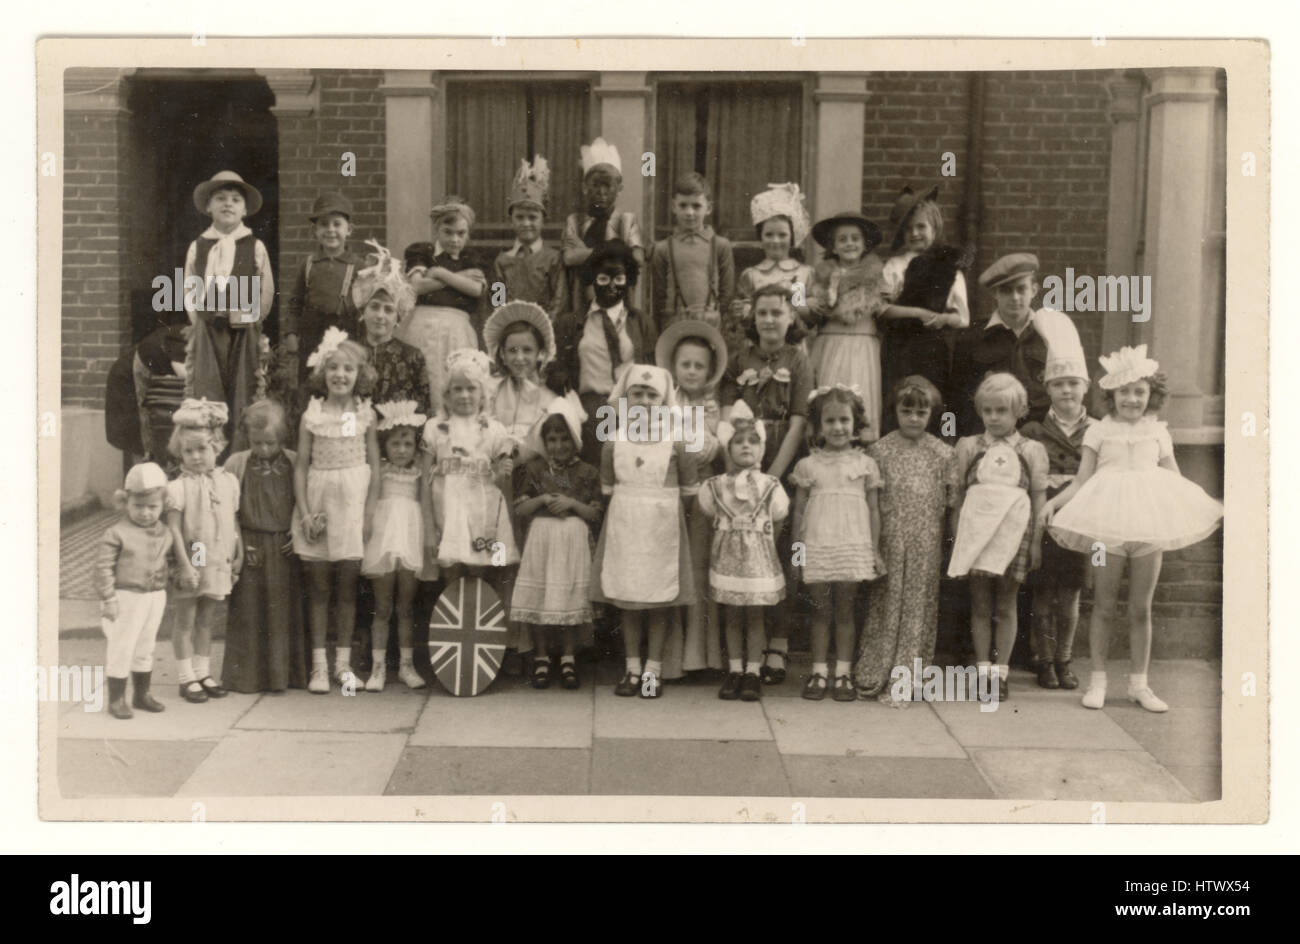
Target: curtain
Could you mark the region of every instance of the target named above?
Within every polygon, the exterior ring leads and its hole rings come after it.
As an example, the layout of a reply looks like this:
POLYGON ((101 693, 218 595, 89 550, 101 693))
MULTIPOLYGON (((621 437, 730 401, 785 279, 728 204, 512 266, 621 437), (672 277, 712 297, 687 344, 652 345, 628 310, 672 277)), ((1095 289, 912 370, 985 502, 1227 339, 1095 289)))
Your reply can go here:
MULTIPOLYGON (((581 201, 581 178, 580 145, 588 142, 589 89, 587 83, 537 83, 531 87, 533 142, 533 153, 545 157, 550 165, 549 213, 546 222, 548 232, 553 228, 558 236, 567 215, 579 209, 581 201)), ((639 163, 640 155, 620 154, 627 174, 639 163)), ((514 160, 510 174, 512 178, 524 155, 522 151, 514 160)))
MULTIPOLYGON (((527 148, 527 121, 525 89, 521 84, 499 82, 469 83, 449 83, 447 94, 448 119, 446 148, 448 193, 462 196, 473 207, 480 223, 505 223, 506 205, 514 173, 527 148)), ((447 195, 434 194, 435 202, 447 195)))
POLYGON ((736 83, 712 86, 708 94, 708 127, 705 175, 714 191, 713 227, 727 239, 751 241, 755 239, 749 208, 751 198, 772 183, 791 181, 801 183, 801 149, 803 137, 802 92, 798 86, 763 87, 736 83))
POLYGON ((673 222, 671 210, 672 192, 677 177, 696 169, 696 119, 698 86, 664 84, 660 86, 658 95, 655 145, 656 163, 654 183, 656 214, 656 238, 662 238, 671 232, 673 222))

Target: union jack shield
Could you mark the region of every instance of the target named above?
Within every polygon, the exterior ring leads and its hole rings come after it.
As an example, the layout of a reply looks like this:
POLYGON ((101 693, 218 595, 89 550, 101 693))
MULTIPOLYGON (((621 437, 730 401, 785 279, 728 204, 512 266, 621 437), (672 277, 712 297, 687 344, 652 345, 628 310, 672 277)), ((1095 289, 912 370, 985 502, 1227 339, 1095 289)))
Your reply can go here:
POLYGON ((507 626, 505 609, 495 591, 484 579, 464 576, 445 589, 435 605, 429 627, 429 649, 431 665, 440 683, 455 696, 473 696, 487 690, 499 671, 506 647, 507 626))

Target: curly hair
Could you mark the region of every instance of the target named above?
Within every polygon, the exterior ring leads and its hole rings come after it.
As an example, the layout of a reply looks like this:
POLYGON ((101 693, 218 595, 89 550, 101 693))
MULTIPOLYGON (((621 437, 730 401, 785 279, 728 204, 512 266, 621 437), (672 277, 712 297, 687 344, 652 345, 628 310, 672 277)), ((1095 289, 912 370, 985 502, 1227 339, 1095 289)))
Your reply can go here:
POLYGON ((753 313, 760 298, 767 297, 778 297, 784 300, 791 313, 791 323, 787 330, 785 341, 788 344, 797 344, 807 336, 808 332, 793 308, 793 291, 791 287, 780 283, 771 283, 756 290, 751 300, 752 304, 749 316, 746 320, 744 330, 745 337, 757 343, 759 338, 753 313))
POLYGON ((218 427, 174 425, 167 446, 168 452, 175 458, 179 460, 181 456, 181 438, 187 434, 196 433, 205 435, 209 437, 215 456, 219 456, 226 446, 227 442, 223 431, 218 427))
POLYGON ((357 377, 353 392, 355 396, 362 398, 371 396, 378 379, 377 372, 371 363, 367 349, 356 341, 349 339, 340 342, 337 348, 326 357, 322 358, 313 369, 310 376, 309 389, 312 395, 324 398, 328 393, 325 381, 325 370, 329 361, 341 355, 348 357, 357 365, 357 377))
POLYGON ((809 406, 809 427, 814 446, 824 446, 824 438, 821 433, 821 422, 825 406, 829 403, 839 403, 849 405, 853 420, 853 438, 857 439, 863 431, 870 428, 865 412, 865 406, 863 400, 846 389, 832 388, 826 393, 813 399, 809 406))
POLYGON ((1012 374, 1007 372, 992 372, 985 376, 976 390, 973 398, 977 412, 979 411, 983 400, 1004 396, 1008 397, 1010 409, 1018 420, 1028 414, 1028 394, 1022 382, 1012 374))
MULTIPOLYGON (((1165 402, 1168 392, 1168 376, 1162 371, 1158 371, 1154 374, 1140 379, 1147 382, 1150 390, 1149 400, 1145 412, 1149 414, 1158 412, 1165 402)), ((1108 414, 1114 415, 1116 411, 1115 398, 1116 389, 1101 388, 1104 405, 1108 414)))

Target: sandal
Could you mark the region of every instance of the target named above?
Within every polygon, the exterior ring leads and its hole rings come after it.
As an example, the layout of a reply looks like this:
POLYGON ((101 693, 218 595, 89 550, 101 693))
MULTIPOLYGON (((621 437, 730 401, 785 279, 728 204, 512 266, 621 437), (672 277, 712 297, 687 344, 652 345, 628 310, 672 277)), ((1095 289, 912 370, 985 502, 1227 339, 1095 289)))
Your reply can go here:
POLYGON ((765 684, 780 684, 784 682, 787 676, 788 652, 771 649, 764 649, 762 655, 776 654, 782 657, 782 666, 778 668, 772 668, 765 664, 760 667, 760 679, 765 684))
POLYGON ((580 686, 575 663, 569 662, 561 662, 560 669, 561 684, 564 689, 569 690, 577 690, 580 686))
POLYGON ((542 658, 538 658, 534 660, 531 685, 534 689, 545 689, 549 687, 550 683, 550 670, 551 668, 549 659, 542 658))

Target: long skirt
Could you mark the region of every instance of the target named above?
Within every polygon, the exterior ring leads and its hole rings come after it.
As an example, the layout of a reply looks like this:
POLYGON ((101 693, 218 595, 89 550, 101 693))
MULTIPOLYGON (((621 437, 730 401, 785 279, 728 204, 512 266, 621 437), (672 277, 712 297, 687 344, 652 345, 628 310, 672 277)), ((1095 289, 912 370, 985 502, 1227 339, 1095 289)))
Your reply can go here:
POLYGON ((300 563, 296 557, 282 555, 281 548, 289 538, 289 533, 262 532, 242 529, 246 556, 251 551, 258 564, 247 564, 233 589, 230 601, 221 684, 234 692, 252 693, 305 687, 307 678, 307 648, 300 563))

